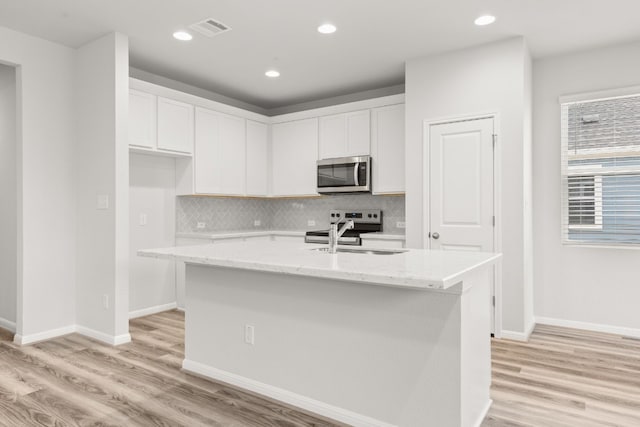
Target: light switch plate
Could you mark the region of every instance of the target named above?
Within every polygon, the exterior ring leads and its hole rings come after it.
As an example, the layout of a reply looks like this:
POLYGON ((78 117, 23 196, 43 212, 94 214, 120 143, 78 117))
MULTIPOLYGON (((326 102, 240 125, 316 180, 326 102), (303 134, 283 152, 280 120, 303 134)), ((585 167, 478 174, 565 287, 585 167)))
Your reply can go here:
POLYGON ((308 220, 307 223, 308 226, 311 227, 315 226, 316 224, 315 220, 308 220))
POLYGON ((198 222, 197 224, 197 228, 200 229, 204 229, 206 227, 206 223, 204 222, 198 222))
POLYGON ((257 227, 261 226, 261 220, 254 220, 254 226, 257 227))
POLYGON ((398 221, 397 223, 396 221, 396 227, 402 229, 404 229, 406 227, 406 223, 402 221, 398 221))
POLYGON ((147 214, 143 213, 140 213, 139 218, 139 225, 142 226, 146 226, 147 222, 147 214))

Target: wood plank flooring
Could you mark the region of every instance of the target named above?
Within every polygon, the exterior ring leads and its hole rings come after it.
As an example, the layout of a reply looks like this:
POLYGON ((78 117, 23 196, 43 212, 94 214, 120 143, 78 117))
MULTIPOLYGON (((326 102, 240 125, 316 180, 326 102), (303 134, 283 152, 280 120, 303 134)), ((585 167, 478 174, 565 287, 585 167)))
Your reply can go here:
POLYGON ((491 394, 494 402, 482 426, 537 427, 557 426, 562 427, 616 426, 633 427, 640 426, 640 340, 614 335, 538 325, 527 344, 504 340, 492 340, 492 387, 491 394))
MULTIPOLYGON (((11 335, 0 329, 0 426, 222 426, 226 427, 253 426, 335 426, 340 425, 304 412, 230 387, 186 374, 179 370, 183 355, 184 317, 179 311, 171 311, 130 321, 133 343, 117 347, 111 347, 76 334, 24 347, 13 345, 11 335)), ((640 426, 640 340, 611 335, 538 325, 528 344, 499 339, 492 342, 493 375, 492 396, 494 403, 482 427, 640 426)))
POLYGON ((0 426, 176 426, 273 427, 334 426, 339 425, 304 412, 254 395, 183 373, 180 369, 184 350, 184 315, 177 310, 130 321, 130 331, 133 339, 132 343, 116 347, 111 347, 76 334, 28 346, 18 347, 11 342, 11 336, 0 332, 0 426))

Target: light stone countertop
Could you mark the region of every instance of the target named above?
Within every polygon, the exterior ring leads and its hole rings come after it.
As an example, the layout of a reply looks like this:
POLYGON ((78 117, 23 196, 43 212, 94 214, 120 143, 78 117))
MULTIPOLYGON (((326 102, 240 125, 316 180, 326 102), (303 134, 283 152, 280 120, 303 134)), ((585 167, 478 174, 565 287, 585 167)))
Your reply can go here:
MULTIPOLYGON (((176 233, 176 238, 190 238, 213 239, 226 239, 248 237, 273 236, 283 236, 304 237, 306 231, 292 230, 262 230, 258 231, 246 230, 237 230, 235 231, 203 232, 180 232, 176 233)), ((381 232, 375 232, 373 233, 363 233, 360 235, 361 239, 390 240, 405 240, 405 234, 393 234, 381 232)))
POLYGON ((237 230, 235 231, 200 232, 180 232, 176 233, 176 238, 191 238, 214 239, 226 239, 248 237, 273 236, 283 236, 304 237, 306 231, 288 230, 261 230, 257 231, 247 230, 237 230))
POLYGON ((269 241, 247 241, 202 245, 142 250, 138 251, 138 256, 161 258, 172 258, 186 263, 243 269, 365 283, 384 286, 408 289, 433 290, 461 293, 465 290, 457 285, 462 281, 464 276, 474 270, 494 263, 500 258, 501 254, 478 252, 463 252, 414 249, 404 249, 402 253, 390 255, 376 255, 360 253, 343 253, 331 254, 315 250, 327 246, 304 243, 269 241))
POLYGON ((393 234, 382 232, 375 232, 371 233, 361 233, 360 238, 364 240, 368 239, 383 240, 400 240, 404 241, 406 238, 404 234, 393 234))

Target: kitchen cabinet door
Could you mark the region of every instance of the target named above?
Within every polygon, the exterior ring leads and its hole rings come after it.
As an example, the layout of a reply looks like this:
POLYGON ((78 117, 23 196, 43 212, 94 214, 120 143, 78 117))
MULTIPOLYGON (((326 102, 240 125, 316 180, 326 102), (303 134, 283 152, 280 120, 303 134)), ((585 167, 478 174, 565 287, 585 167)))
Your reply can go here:
POLYGON ((157 145, 158 149, 178 152, 183 153, 193 153, 194 115, 193 106, 185 103, 165 98, 158 97, 157 102, 157 118, 158 122, 157 131, 157 145))
POLYGON ((322 159, 340 157, 366 155, 370 154, 370 114, 369 110, 352 112, 319 118, 319 158, 322 159))
POLYGON ((371 142, 372 164, 372 190, 374 194, 397 193, 403 193, 405 189, 405 115, 404 104, 398 104, 374 109, 372 110, 373 124, 373 133, 371 142))
POLYGON ((246 122, 246 194, 252 196, 266 196, 268 193, 268 180, 269 150, 268 139, 269 133, 268 125, 261 123, 248 120, 246 122))
POLYGON ((130 90, 129 95, 129 145, 139 147, 152 149, 156 148, 157 138, 156 128, 157 124, 157 96, 135 90, 130 90))
POLYGON ((196 193, 207 194, 245 195, 246 164, 245 137, 245 120, 241 118, 224 114, 201 108, 196 108, 195 163, 195 183, 196 193))
POLYGON ((274 124, 272 128, 272 180, 273 196, 288 196, 317 195, 316 188, 316 164, 318 153, 318 118, 274 124))

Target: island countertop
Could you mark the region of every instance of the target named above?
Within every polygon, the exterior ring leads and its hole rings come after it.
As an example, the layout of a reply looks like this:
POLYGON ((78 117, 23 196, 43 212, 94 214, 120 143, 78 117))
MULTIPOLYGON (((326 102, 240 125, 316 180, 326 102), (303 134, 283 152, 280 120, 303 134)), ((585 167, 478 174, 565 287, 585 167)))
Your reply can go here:
POLYGON ((228 243, 140 250, 137 254, 144 257, 171 258, 191 264, 207 265, 293 275, 308 276, 401 288, 444 291, 449 290, 457 293, 463 290, 451 288, 461 282, 464 275, 478 268, 492 264, 500 258, 501 254, 481 252, 465 252, 413 249, 404 249, 402 253, 390 255, 379 255, 341 252, 336 254, 331 254, 317 250, 327 245, 288 242, 266 241, 228 243))

